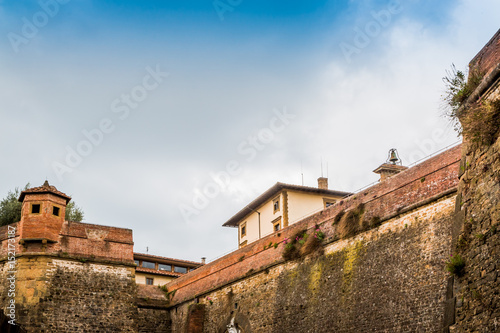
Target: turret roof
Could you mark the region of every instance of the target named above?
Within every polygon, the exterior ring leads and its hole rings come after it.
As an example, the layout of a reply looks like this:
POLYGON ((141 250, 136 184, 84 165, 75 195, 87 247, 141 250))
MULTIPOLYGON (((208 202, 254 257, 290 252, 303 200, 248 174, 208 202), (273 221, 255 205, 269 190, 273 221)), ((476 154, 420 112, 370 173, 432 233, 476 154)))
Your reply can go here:
POLYGON ((64 199, 66 199, 66 203, 67 203, 72 199, 64 193, 59 191, 56 187, 49 184, 47 180, 46 180, 42 186, 36 187, 31 188, 21 192, 20 196, 18 200, 18 201, 23 202, 25 195, 28 194, 34 193, 41 194, 50 193, 58 196, 64 199))

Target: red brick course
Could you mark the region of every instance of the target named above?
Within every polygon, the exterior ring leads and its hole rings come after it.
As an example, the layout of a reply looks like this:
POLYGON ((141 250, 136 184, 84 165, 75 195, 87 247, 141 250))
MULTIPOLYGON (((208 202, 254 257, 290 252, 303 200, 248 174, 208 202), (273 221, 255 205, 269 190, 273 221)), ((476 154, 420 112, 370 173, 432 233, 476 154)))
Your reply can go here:
POLYGON ((483 48, 473 59, 470 63, 470 68, 477 70, 481 73, 487 75, 491 71, 498 65, 500 58, 500 29, 497 32, 483 48))
POLYGON ((16 254, 31 253, 41 253, 52 255, 72 256, 113 261, 125 262, 129 264, 133 264, 133 243, 132 230, 127 229, 77 222, 64 221, 67 198, 63 197, 54 187, 49 188, 56 193, 40 193, 35 187, 35 191, 28 190, 23 192, 23 197, 22 217, 20 222, 6 226, 0 227, 0 258, 8 255, 8 229, 16 228, 15 250, 16 254), (31 207, 33 203, 41 205, 41 210, 39 214, 31 214, 31 207), (60 216, 53 216, 52 211, 53 205, 60 208, 60 216))

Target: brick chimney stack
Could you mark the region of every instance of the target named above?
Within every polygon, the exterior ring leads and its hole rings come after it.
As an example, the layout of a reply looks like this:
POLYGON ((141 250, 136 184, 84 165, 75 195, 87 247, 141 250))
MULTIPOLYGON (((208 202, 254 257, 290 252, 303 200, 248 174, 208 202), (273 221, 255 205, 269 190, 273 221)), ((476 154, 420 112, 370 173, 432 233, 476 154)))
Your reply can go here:
POLYGON ((328 178, 324 177, 320 177, 319 179, 318 177, 318 187, 319 189, 323 189, 327 190, 328 188, 328 178))
POLYGON ((203 265, 206 264, 206 257, 202 257, 201 260, 201 262, 203 265))

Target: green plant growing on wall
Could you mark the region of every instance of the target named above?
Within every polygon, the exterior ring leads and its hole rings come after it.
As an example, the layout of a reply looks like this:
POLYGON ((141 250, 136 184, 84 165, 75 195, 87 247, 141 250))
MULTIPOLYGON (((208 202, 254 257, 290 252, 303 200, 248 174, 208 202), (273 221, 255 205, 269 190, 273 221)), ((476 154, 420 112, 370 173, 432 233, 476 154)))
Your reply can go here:
POLYGON ((463 275, 464 273, 465 265, 465 261, 461 255, 460 254, 456 254, 452 256, 450 256, 450 258, 446 263, 446 270, 450 273, 459 277, 463 275))
POLYGON ((285 243, 284 244, 284 248, 285 247, 282 255, 285 260, 294 260, 300 258, 300 253, 297 247, 294 242, 290 241, 285 243))
POLYGON ((494 143, 497 138, 498 133, 497 132, 500 125, 500 100, 490 101, 483 101, 479 100, 466 109, 460 119, 462 126, 462 134, 468 138, 472 143, 485 146, 488 146, 494 143))
POLYGON ((468 73, 463 71, 457 70, 453 64, 451 70, 446 72, 446 76, 443 79, 446 89, 445 95, 443 97, 445 104, 445 115, 451 120, 456 131, 468 139, 471 143, 489 146, 496 140, 500 123, 500 100, 484 101, 479 98, 478 100, 468 101, 482 80, 484 74, 476 70, 472 70, 468 73))
POLYGON ((336 215, 332 224, 332 226, 338 224, 344 215, 345 213, 345 211, 343 210, 341 211, 336 215))
POLYGON ((169 302, 174 297, 177 290, 175 289, 171 291, 168 291, 166 284, 164 285, 158 285, 158 288, 164 292, 165 296, 169 302))
POLYGON ((445 85, 445 93, 443 95, 445 114, 452 122, 458 133, 461 134, 462 130, 459 119, 462 111, 461 107, 465 104, 467 100, 480 83, 483 75, 477 71, 469 72, 458 70, 453 63, 451 66, 451 70, 446 70, 446 76, 442 78, 445 85))
POLYGON ((353 209, 349 210, 342 218, 339 223, 338 230, 340 238, 346 238, 351 237, 362 231, 369 226, 363 226, 363 215, 365 211, 365 207, 363 203, 361 203, 353 209))
POLYGON ((382 221, 380 217, 381 216, 373 216, 370 221, 370 224, 372 228, 377 227, 382 223, 382 221))
POLYGON ((458 250, 461 250, 466 248, 468 244, 468 241, 464 235, 460 235, 458 239, 457 244, 456 246, 458 250))
POLYGON ((284 246, 285 247, 282 255, 285 260, 295 260, 300 258, 301 257, 300 252, 300 248, 302 244, 299 243, 299 240, 303 240, 304 239, 304 235, 307 235, 307 230, 300 230, 291 238, 285 238, 283 242, 284 246))
POLYGON ((325 238, 325 234, 318 225, 315 225, 312 233, 308 235, 307 230, 301 230, 294 235, 291 239, 286 238, 283 242, 285 248, 283 252, 283 258, 286 260, 294 260, 299 259, 314 252, 318 251, 323 249, 321 244, 325 238))
POLYGON ((318 225, 315 225, 314 230, 310 237, 308 237, 303 247, 300 251, 302 256, 303 256, 317 252, 322 255, 323 246, 322 248, 322 243, 325 238, 325 235, 318 225))

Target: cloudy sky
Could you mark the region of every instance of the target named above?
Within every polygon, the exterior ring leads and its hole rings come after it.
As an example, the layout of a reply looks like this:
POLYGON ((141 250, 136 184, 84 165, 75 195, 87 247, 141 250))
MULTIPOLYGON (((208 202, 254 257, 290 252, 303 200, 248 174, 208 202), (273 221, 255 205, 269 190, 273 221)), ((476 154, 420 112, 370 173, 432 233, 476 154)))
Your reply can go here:
POLYGON ((442 78, 452 63, 462 70, 499 28, 500 3, 496 0, 434 1, 427 0, 389 1, 382 0, 314 1, 213 0, 113 1, 65 0, 18 1, 0 0, 0 197, 28 182, 38 187, 45 179, 70 196, 85 212, 85 222, 129 228, 134 230, 135 251, 185 259, 198 261, 202 255, 211 260, 237 247, 237 231, 220 225, 277 181, 300 184, 315 186, 323 165, 323 174, 328 176, 331 189, 354 191, 378 179, 371 171, 385 161, 389 148, 397 148, 406 166, 459 140, 448 121, 441 116, 442 78))

